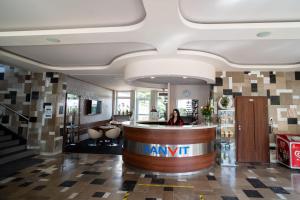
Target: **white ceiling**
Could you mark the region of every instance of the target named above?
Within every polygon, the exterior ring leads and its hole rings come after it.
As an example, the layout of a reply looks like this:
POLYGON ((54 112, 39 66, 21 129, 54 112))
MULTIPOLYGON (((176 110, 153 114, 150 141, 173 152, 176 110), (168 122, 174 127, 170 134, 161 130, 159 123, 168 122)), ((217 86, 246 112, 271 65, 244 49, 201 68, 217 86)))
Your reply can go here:
MULTIPOLYGON (((68 0, 61 1, 54 0, 0 0, 0 62, 38 71, 59 71, 92 83, 114 89, 133 88, 124 82, 124 67, 133 62, 146 59, 166 59, 173 58, 200 61, 215 66, 216 70, 250 70, 254 69, 271 70, 299 70, 300 40, 300 1, 296 0, 160 0, 68 0), (271 32, 270 36, 261 38, 256 35, 261 32, 271 32)), ((185 66, 181 66, 184 71, 185 66)))
POLYGON ((248 23, 259 22, 263 23, 268 22, 283 22, 300 21, 300 0, 180 0, 180 9, 183 15, 187 20, 198 23, 248 23))
POLYGON ((105 26, 123 26, 135 24, 143 20, 145 16, 145 11, 142 2, 138 0, 79 0, 4 0, 0 0, 0 31, 32 30, 47 29, 74 28, 107 27, 105 26))
POLYGON ((248 64, 271 65, 275 63, 278 64, 283 64, 283 65, 299 63, 300 61, 300 48, 293 48, 300 45, 300 40, 253 40, 219 41, 208 41, 196 41, 190 42, 181 46, 180 49, 188 50, 192 50, 206 52, 214 54, 220 56, 233 63, 240 64, 248 64))
POLYGON ((107 65, 111 63, 114 59, 122 55, 137 52, 149 50, 155 50, 155 48, 149 45, 138 43, 93 43, 91 44, 81 44, 59 45, 50 45, 28 46, 14 46, 2 47, 3 50, 28 58, 32 60, 52 66, 86 66, 103 65, 107 65))

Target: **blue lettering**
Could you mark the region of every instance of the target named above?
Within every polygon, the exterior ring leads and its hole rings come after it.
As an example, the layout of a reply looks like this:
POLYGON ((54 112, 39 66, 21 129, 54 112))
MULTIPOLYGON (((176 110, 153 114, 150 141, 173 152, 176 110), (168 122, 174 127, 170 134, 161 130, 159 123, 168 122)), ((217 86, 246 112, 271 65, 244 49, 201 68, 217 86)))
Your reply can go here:
POLYGON ((151 153, 153 153, 158 154, 157 150, 154 145, 151 149, 151 153))
MULTIPOLYGON (((144 145, 144 149, 143 149, 145 154, 161 154, 165 156, 167 155, 168 149, 166 146, 160 146, 157 148, 154 146, 150 147, 149 145, 144 145)), ((184 154, 187 155, 188 153, 188 151, 190 147, 188 146, 183 146, 179 147, 178 155, 179 154, 180 155, 184 154)), ((177 150, 178 150, 177 147, 174 149, 170 149, 169 147, 169 150, 173 156, 174 156, 177 150)))
POLYGON ((184 146, 185 152, 184 154, 187 154, 187 150, 189 149, 189 146, 186 146, 185 148, 184 146))
POLYGON ((159 146, 159 154, 162 154, 166 156, 167 154, 167 147, 165 147, 159 146))
POLYGON ((149 146, 148 145, 144 145, 144 153, 147 154, 151 154, 151 151, 149 146))

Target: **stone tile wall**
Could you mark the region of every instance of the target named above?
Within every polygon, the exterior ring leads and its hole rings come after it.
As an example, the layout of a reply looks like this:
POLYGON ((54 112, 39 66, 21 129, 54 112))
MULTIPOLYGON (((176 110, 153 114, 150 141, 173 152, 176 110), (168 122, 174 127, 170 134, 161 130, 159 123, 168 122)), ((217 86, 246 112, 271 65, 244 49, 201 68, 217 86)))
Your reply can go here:
POLYGON ((66 90, 65 76, 62 74, 50 72, 40 73, 32 73, 16 68, 3 65, 0 65, 0 102, 5 104, 22 114, 28 116, 29 120, 28 123, 19 119, 16 115, 6 111, 5 115, 2 119, 1 123, 24 137, 28 139, 27 144, 28 148, 39 150, 42 154, 55 154, 62 151, 62 142, 64 110, 64 105, 66 90), (45 119, 44 114, 45 105, 51 105, 53 109, 52 119, 45 119))
MULTIPOLYGON (((285 132, 292 133, 300 133, 300 72, 266 72, 254 71, 248 72, 216 72, 216 83, 213 90, 214 98, 216 103, 222 95, 243 96, 268 96, 268 109, 269 119, 273 117, 273 134, 285 132)), ((270 134, 270 142, 274 142, 274 135, 270 134)))

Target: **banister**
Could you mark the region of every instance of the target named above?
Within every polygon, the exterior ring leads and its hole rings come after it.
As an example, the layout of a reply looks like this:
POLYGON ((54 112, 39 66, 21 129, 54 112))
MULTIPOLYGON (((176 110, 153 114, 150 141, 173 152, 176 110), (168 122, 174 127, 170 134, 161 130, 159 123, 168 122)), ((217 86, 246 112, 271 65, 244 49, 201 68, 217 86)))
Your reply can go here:
POLYGON ((8 106, 4 104, 0 103, 0 107, 1 106, 10 111, 16 114, 26 120, 29 121, 29 118, 25 116, 24 115, 19 113, 8 106))

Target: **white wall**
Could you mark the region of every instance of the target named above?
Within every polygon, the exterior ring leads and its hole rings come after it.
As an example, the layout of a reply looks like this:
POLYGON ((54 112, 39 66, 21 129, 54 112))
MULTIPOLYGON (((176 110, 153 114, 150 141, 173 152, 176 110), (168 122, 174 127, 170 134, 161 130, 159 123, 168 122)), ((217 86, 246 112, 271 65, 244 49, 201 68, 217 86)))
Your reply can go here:
POLYGON ((199 107, 206 104, 210 94, 210 86, 208 85, 175 85, 174 92, 175 107, 178 99, 198 99, 199 101, 199 107), (185 92, 188 91, 190 92, 185 92))
POLYGON ((67 77, 66 79, 67 85, 67 93, 71 93, 73 94, 80 95, 81 97, 81 114, 80 118, 81 124, 89 123, 97 121, 107 120, 111 118, 112 116, 112 99, 113 91, 111 90, 100 87, 75 79, 71 77, 67 77), (91 115, 85 115, 84 110, 84 99, 102 100, 102 112, 101 114, 91 115))

